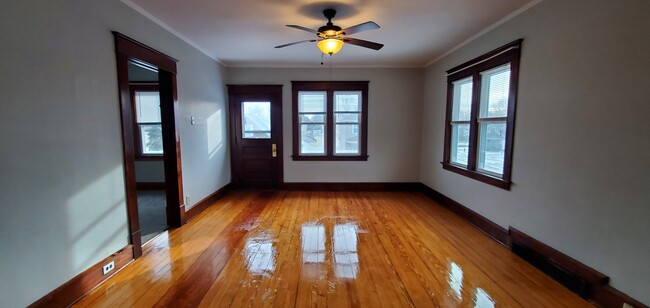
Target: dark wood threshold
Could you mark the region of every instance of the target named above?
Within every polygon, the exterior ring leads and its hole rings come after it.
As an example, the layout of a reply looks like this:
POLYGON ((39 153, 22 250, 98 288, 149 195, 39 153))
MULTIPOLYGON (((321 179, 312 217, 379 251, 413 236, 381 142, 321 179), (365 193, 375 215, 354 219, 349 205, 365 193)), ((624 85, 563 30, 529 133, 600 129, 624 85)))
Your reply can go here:
POLYGON ((224 186, 200 201, 195 205, 187 212, 185 217, 187 222, 201 213, 207 209, 216 202, 221 199, 229 192, 232 190, 232 183, 229 183, 224 186))
POLYGON ((136 185, 137 190, 166 190, 166 183, 164 182, 137 182, 136 185))
POLYGON ((420 183, 412 182, 395 183, 377 182, 351 182, 347 183, 329 182, 286 182, 281 184, 281 189, 286 190, 324 191, 420 191, 420 183))
POLYGON ((79 300, 89 292, 104 281, 111 277, 123 268, 133 260, 133 252, 132 245, 129 244, 123 248, 71 279, 30 305, 29 307, 68 307, 79 300), (111 261, 115 261, 115 269, 107 275, 103 275, 102 270, 103 266, 111 261))
POLYGON ((590 267, 537 240, 512 227, 507 230, 443 194, 419 182, 421 192, 467 221, 499 243, 505 246, 550 276, 599 307, 623 307, 624 303, 636 308, 648 308, 648 306, 616 289, 608 285, 609 277, 590 267))

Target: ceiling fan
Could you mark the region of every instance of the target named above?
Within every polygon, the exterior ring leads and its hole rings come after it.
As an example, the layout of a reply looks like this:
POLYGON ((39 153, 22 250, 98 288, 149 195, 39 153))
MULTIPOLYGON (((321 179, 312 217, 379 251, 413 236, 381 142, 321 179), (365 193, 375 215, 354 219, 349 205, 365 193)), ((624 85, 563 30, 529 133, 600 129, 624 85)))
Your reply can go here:
POLYGON ((379 29, 379 25, 372 21, 365 22, 345 29, 333 24, 331 20, 336 16, 336 9, 324 9, 323 14, 328 20, 327 24, 316 30, 297 25, 286 25, 289 27, 312 33, 317 35, 317 39, 306 40, 275 46, 275 48, 281 48, 298 44, 313 42, 318 42, 317 44, 320 50, 325 54, 333 55, 341 49, 344 43, 346 43, 376 50, 381 49, 384 45, 379 43, 358 39, 348 37, 348 35, 370 30, 379 29))

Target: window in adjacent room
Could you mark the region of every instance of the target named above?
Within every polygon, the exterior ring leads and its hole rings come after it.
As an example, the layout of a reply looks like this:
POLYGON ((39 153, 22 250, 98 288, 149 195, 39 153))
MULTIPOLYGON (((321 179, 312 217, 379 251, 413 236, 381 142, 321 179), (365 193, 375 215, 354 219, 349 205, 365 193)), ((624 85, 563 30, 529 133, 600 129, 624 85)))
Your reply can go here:
POLYGON ((512 151, 514 130, 514 122, 520 52, 522 40, 517 40, 448 71, 447 109, 443 168, 508 190, 511 182, 512 151))
POLYGON ((140 158, 162 158, 163 153, 162 132, 160 102, 160 95, 157 85, 137 85, 133 84, 130 86, 135 115, 135 128, 136 156, 140 158))
POLYGON ((367 131, 368 81, 337 81, 329 82, 296 81, 292 83, 293 99, 293 160, 367 160, 367 131))

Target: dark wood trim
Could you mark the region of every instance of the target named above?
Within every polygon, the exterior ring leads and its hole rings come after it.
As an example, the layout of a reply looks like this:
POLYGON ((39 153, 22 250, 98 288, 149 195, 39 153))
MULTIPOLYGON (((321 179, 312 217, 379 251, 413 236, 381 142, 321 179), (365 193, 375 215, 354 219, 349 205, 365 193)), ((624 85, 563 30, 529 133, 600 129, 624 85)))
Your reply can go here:
POLYGON ((471 178, 506 190, 510 190, 511 182, 515 118, 519 72, 519 67, 522 39, 520 39, 505 45, 454 68, 448 70, 447 84, 447 93, 445 123, 445 132, 442 168, 471 178), (510 71, 511 73, 505 137, 504 162, 503 174, 500 178, 478 171, 477 165, 479 130, 478 120, 482 81, 479 73, 509 63, 511 66, 510 71), (450 158, 452 112, 453 108, 453 82, 468 77, 472 77, 472 100, 470 121, 469 154, 467 167, 463 167, 452 164, 450 158))
POLYGON ((347 183, 331 182, 332 183, 324 182, 284 182, 281 187, 284 190, 324 191, 418 191, 420 187, 420 183, 414 182, 393 183, 385 182, 351 182, 347 183))
POLYGON ((592 297, 590 301, 599 307, 607 308, 612 307, 623 307, 623 304, 627 304, 635 308, 648 308, 648 306, 620 291, 608 285, 606 286, 596 286, 593 292, 592 297))
POLYGON ((433 189, 424 184, 420 184, 420 191, 429 197, 456 214, 485 233, 499 243, 507 247, 510 246, 508 234, 507 230, 481 215, 464 206, 456 201, 433 189))
POLYGON ((495 177, 489 176, 489 175, 474 171, 465 169, 449 163, 442 162, 443 169, 451 171, 473 179, 507 190, 509 191, 511 183, 495 177))
POLYGON ((368 157, 367 145, 368 129, 369 81, 292 81, 292 124, 293 130, 292 134, 293 152, 292 159, 295 161, 367 161, 368 157), (298 104, 298 91, 322 91, 327 92, 327 98, 325 131, 325 155, 300 155, 299 125, 298 104), (362 96, 361 117, 359 125, 359 155, 334 155, 334 106, 333 97, 334 91, 362 91, 362 96))
POLYGON ((589 286, 586 298, 599 307, 622 307, 623 303, 627 303, 633 307, 648 308, 648 306, 616 289, 608 285, 610 277, 566 255, 512 227, 507 230, 452 199, 422 183, 418 183, 420 191, 447 208, 485 233, 499 243, 512 250, 516 246, 521 245, 546 259, 548 263, 558 266, 563 270, 587 282, 589 286))
POLYGON ((187 211, 186 216, 186 221, 189 221, 207 209, 221 199, 231 191, 232 184, 229 183, 224 186, 208 196, 204 198, 187 211))
POLYGON ((137 182, 136 184, 137 190, 165 190, 166 188, 166 183, 164 182, 137 182))
POLYGON ((167 218, 169 227, 177 227, 183 224, 184 211, 182 183, 182 173, 179 135, 176 129, 175 115, 178 110, 178 103, 176 89, 176 60, 119 33, 113 31, 115 47, 120 105, 124 160, 126 200, 129 225, 130 241, 133 246, 133 257, 137 258, 142 255, 141 238, 137 205, 137 186, 135 178, 135 161, 136 151, 135 147, 134 116, 133 107, 128 76, 128 62, 133 61, 158 71, 161 100, 161 114, 163 130, 163 139, 166 189, 167 197, 167 218))
POLYGON ((512 227, 509 227, 508 234, 512 243, 516 243, 524 246, 545 257, 548 261, 556 264, 584 279, 594 285, 607 285, 609 282, 609 277, 568 256, 512 227))
POLYGON ((165 70, 170 72, 176 75, 176 66, 177 60, 167 55, 141 43, 118 32, 112 31, 115 39, 115 47, 117 52, 129 55, 133 59, 142 64, 165 70))
POLYGON ((178 126, 176 116, 179 112, 177 92, 176 75, 171 72, 160 69, 159 72, 161 111, 163 141, 164 163, 165 177, 167 200, 167 220, 168 226, 173 228, 182 226, 185 222, 184 196, 183 191, 180 134, 176 128, 178 126))
POLYGON ((520 48, 520 47, 524 39, 519 39, 486 53, 478 57, 461 64, 450 69, 445 72, 448 74, 452 74, 464 69, 478 64, 496 56, 512 48, 520 48))
POLYGON ((28 307, 68 307, 76 302, 101 283, 111 277, 116 273, 123 268, 133 260, 133 250, 130 244, 99 262, 55 289, 32 304, 28 307), (115 261, 115 269, 107 275, 103 275, 102 270, 103 266, 111 261, 115 261))

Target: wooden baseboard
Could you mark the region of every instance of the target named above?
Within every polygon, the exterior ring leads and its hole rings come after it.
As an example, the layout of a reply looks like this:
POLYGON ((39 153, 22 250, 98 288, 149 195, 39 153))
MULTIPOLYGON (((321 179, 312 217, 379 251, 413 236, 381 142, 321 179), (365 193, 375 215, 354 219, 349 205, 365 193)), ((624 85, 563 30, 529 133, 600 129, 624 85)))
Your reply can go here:
POLYGON ((133 260, 133 246, 129 244, 123 248, 68 281, 30 305, 29 307, 67 307, 79 300, 90 291, 107 279, 112 276, 128 264, 133 260), (111 261, 115 261, 115 269, 107 275, 103 275, 102 270, 103 266, 111 261))
POLYGON ((286 190, 320 191, 415 191, 419 190, 420 183, 410 182, 386 183, 387 182, 354 182, 346 183, 324 182, 293 182, 285 183, 287 182, 281 184, 281 189, 286 190))
POLYGON ((186 222, 190 220, 195 217, 215 203, 217 201, 222 198, 231 190, 232 185, 233 184, 229 183, 224 186, 218 190, 206 197, 200 201, 187 211, 184 218, 186 222))
POLYGON ((612 287, 608 285, 606 286, 600 286, 593 290, 593 294, 591 300, 596 306, 605 308, 614 307, 623 307, 623 304, 627 304, 635 308, 648 308, 648 306, 612 287))
POLYGON ((508 232, 506 229, 498 225, 490 220, 466 207, 441 193, 423 184, 420 184, 420 191, 470 223, 491 237, 496 241, 505 246, 510 247, 508 232))
POLYGON ((472 224, 498 242, 512 250, 522 246, 533 252, 547 264, 551 266, 558 266, 559 270, 564 271, 586 282, 589 287, 585 297, 597 306, 607 308, 612 307, 621 308, 624 303, 636 308, 649 308, 648 306, 616 289, 608 285, 609 277, 590 267, 519 231, 511 227, 507 230, 450 198, 424 184, 420 184, 420 191, 472 224))

